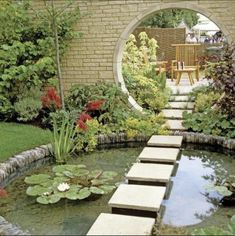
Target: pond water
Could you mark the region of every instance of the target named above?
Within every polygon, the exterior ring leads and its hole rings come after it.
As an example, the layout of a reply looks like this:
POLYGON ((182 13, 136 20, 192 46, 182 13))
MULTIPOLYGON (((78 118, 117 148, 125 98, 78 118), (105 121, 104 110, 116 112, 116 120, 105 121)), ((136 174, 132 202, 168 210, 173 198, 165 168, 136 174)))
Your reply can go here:
MULTIPOLYGON (((208 193, 204 188, 217 173, 226 170, 231 174, 235 174, 235 157, 231 154, 224 154, 217 152, 201 150, 195 150, 190 147, 186 147, 182 152, 176 176, 172 177, 173 185, 169 199, 162 202, 166 207, 165 213, 163 219, 164 223, 176 226, 202 227, 212 225, 222 225, 226 224, 232 215, 235 214, 235 208, 226 208, 218 205, 220 196, 214 192, 208 193)), ((84 235, 101 212, 111 212, 107 204, 112 194, 106 195, 96 200, 90 201, 86 200, 80 201, 63 201, 53 205, 41 205, 36 203, 34 198, 27 196, 25 193, 27 186, 23 181, 24 176, 9 184, 6 189, 9 195, 9 198, 0 198, 0 214, 10 222, 19 226, 24 230, 28 230, 31 234, 42 235, 84 235)), ((119 175, 115 181, 120 182, 124 181, 124 175, 135 161, 143 147, 136 148, 119 148, 100 150, 90 154, 80 156, 79 158, 70 162, 72 164, 85 164, 88 169, 99 169, 116 171, 119 175)), ((26 173, 29 175, 39 173, 47 173, 53 166, 48 166, 26 173)))

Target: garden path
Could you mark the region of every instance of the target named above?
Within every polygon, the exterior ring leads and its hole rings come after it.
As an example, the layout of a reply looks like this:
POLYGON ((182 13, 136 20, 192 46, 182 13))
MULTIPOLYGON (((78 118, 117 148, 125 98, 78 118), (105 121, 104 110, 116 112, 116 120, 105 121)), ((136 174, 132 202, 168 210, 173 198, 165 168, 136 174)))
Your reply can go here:
POLYGON ((162 202, 163 198, 167 199, 169 195, 171 182, 170 177, 174 174, 173 170, 176 165, 177 158, 179 153, 183 138, 182 136, 173 136, 153 135, 147 143, 148 147, 145 147, 137 159, 137 163, 134 164, 126 175, 126 183, 120 184, 119 186, 109 201, 109 205, 112 210, 112 214, 102 213, 100 214, 86 235, 150 235, 157 216, 162 216, 163 212, 162 202))
POLYGON ((183 131, 187 129, 182 125, 183 117, 183 112, 186 111, 190 113, 192 112, 194 105, 194 101, 190 101, 189 94, 193 89, 199 86, 208 84, 208 80, 202 79, 201 77, 199 81, 195 81, 195 82, 192 87, 187 77, 183 75, 179 85, 175 85, 175 81, 171 81, 170 79, 167 79, 167 85, 172 91, 172 96, 171 96, 167 106, 162 111, 164 115, 167 120, 166 123, 170 130, 174 131, 178 130, 179 131, 183 131))

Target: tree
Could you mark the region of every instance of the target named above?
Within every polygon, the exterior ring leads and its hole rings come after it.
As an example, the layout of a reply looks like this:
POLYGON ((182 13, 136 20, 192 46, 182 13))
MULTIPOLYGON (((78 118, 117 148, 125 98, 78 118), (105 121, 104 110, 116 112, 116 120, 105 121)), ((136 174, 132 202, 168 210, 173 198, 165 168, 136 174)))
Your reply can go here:
MULTIPOLYGON (((72 12, 69 8, 74 4, 74 0, 65 1, 66 3, 60 7, 56 7, 54 3, 54 0, 44 0, 44 2, 46 9, 46 14, 44 14, 36 15, 40 17, 45 23, 45 20, 49 22, 48 26, 53 36, 54 42, 54 43, 56 70, 59 83, 59 91, 61 99, 62 107, 64 109, 65 109, 64 98, 64 93, 63 80, 61 70, 61 65, 60 60, 61 50, 63 50, 64 49, 60 47, 60 33, 62 33, 57 31, 59 27, 63 21, 68 23, 68 27, 70 27, 71 28, 74 23, 80 18, 80 12, 79 7, 76 7, 72 12)), ((73 34, 72 34, 67 37, 65 37, 67 41, 69 39, 67 38, 71 38, 75 35, 73 34)))
POLYGON ((159 12, 153 16, 149 18, 142 23, 142 26, 148 27, 147 26, 153 27, 166 28, 176 28, 183 19, 184 21, 190 28, 198 23, 198 21, 199 17, 198 17, 196 12, 190 10, 180 9, 167 9, 159 12))

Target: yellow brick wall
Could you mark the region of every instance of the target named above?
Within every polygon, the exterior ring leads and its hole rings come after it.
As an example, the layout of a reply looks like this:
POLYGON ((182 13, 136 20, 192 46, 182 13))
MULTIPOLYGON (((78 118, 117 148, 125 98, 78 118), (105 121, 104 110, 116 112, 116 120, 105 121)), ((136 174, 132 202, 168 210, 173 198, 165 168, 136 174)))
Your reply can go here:
MULTIPOLYGON (((65 83, 65 88, 68 89, 72 84, 81 83, 93 83, 101 81, 110 81, 108 82, 120 81, 120 61, 122 49, 119 50, 119 46, 121 47, 127 36, 144 18, 162 9, 171 8, 185 8, 197 11, 203 14, 215 22, 219 26, 230 41, 235 41, 235 0, 191 0, 189 1, 177 0, 92 0, 77 0, 76 2, 80 7, 82 18, 75 26, 75 30, 83 33, 83 37, 79 39, 75 39, 71 42, 67 52, 62 61, 62 71, 65 83)), ((34 0, 35 6, 42 7, 42 0, 34 0)), ((60 4, 62 0, 58 0, 57 3, 60 4)))

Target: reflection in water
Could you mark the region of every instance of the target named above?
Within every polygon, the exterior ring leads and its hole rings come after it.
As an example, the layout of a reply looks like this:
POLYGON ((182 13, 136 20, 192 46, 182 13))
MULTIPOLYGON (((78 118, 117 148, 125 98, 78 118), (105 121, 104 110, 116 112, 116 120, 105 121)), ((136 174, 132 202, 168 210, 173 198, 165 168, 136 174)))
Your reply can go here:
POLYGON ((183 151, 179 164, 179 167, 175 177, 172 177, 173 185, 169 200, 163 201, 166 208, 163 220, 164 224, 170 224, 174 226, 185 226, 198 224, 214 214, 217 210, 219 206, 219 201, 221 197, 217 192, 208 192, 205 187, 220 176, 223 178, 229 174, 235 173, 234 168, 234 160, 226 156, 204 151, 199 152, 193 151, 183 151), (228 162, 233 163, 229 171, 225 170, 225 166, 229 166, 228 162))

